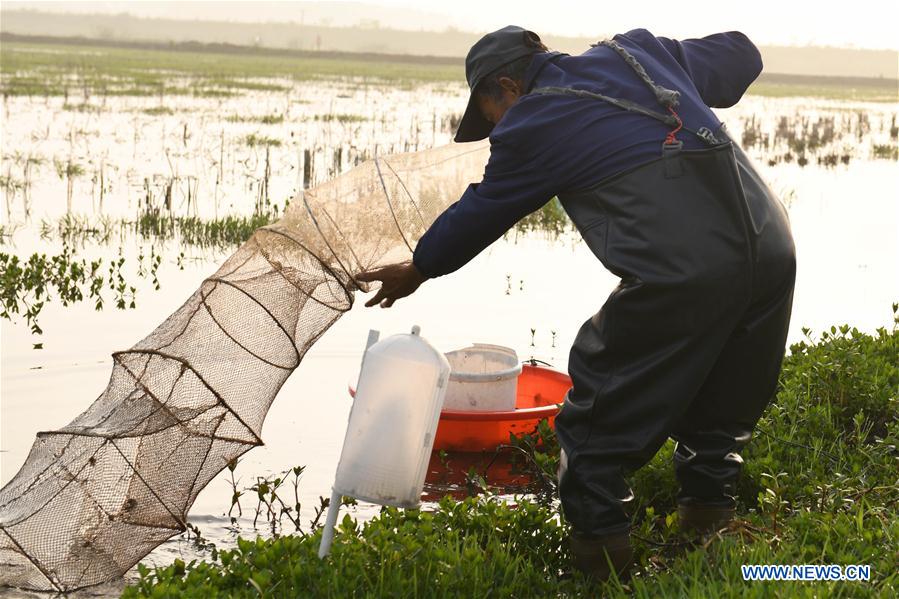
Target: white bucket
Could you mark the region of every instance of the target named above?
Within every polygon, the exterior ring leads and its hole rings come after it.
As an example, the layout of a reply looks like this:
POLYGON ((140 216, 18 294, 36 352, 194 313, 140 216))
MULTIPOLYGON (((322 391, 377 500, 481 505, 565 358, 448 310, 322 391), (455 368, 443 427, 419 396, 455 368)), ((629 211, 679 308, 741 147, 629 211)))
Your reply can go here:
POLYGON ((515 410, 518 378, 522 369, 516 353, 513 349, 496 345, 475 343, 473 346, 449 352, 445 354, 451 366, 451 370, 443 408, 447 410, 468 411, 510 411, 515 410))
POLYGON ((446 389, 450 366, 446 358, 421 337, 419 327, 415 326, 410 334, 394 335, 378 342, 378 333, 371 330, 365 354, 336 474, 318 557, 328 555, 342 494, 382 505, 411 508, 418 508, 446 389))

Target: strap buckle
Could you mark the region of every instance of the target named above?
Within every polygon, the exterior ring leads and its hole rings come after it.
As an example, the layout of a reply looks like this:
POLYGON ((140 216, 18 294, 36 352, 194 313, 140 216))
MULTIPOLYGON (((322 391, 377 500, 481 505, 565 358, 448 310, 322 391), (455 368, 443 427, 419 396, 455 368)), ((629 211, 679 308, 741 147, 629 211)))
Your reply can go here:
POLYGON ((671 141, 667 139, 662 143, 662 152, 664 157, 672 157, 678 153, 683 149, 683 142, 679 140, 671 141))
POLYGON ((665 178, 675 178, 680 177, 683 173, 683 166, 681 162, 680 154, 683 147, 683 142, 676 140, 672 141, 666 138, 662 145, 662 155, 664 167, 664 172, 665 178))
POLYGON ((712 131, 708 127, 702 126, 704 127, 700 127, 696 133, 698 137, 702 138, 705 142, 711 145, 716 145, 722 143, 714 135, 712 131))

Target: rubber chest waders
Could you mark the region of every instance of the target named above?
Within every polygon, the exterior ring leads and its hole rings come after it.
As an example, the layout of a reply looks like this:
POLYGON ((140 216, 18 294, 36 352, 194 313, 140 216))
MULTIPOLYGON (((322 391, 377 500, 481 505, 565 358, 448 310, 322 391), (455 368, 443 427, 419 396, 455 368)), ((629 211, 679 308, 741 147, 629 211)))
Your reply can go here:
POLYGON ((594 255, 622 280, 599 311, 582 325, 570 352, 569 371, 574 383, 554 424, 563 452, 559 475, 562 506, 567 519, 583 534, 604 535, 627 530, 630 524, 624 507, 633 497, 624 475, 644 465, 670 436, 676 440, 675 469, 681 488, 679 502, 731 506, 742 462, 739 453, 776 388, 790 318, 795 272, 795 251, 785 210, 723 127, 717 131, 688 129, 675 111, 679 94, 655 84, 634 57, 614 41, 602 42, 617 52, 652 90, 667 115, 625 100, 568 88, 537 88, 531 93, 571 95, 603 101, 659 120, 671 126, 658 159, 614 176, 589 189, 559 194, 559 199, 594 255), (700 150, 684 150, 677 133, 696 135, 708 146, 700 150))

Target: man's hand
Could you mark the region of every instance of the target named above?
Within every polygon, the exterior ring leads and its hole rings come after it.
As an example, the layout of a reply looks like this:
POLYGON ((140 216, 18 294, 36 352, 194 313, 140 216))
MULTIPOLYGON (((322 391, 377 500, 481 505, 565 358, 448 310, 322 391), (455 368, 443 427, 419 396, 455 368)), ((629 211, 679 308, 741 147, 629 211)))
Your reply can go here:
POLYGON ((382 308, 390 308, 396 300, 412 294, 426 279, 410 261, 386 266, 358 274, 355 277, 357 281, 368 282, 378 281, 382 282, 382 286, 373 298, 366 302, 365 306, 370 307, 380 303, 382 308))

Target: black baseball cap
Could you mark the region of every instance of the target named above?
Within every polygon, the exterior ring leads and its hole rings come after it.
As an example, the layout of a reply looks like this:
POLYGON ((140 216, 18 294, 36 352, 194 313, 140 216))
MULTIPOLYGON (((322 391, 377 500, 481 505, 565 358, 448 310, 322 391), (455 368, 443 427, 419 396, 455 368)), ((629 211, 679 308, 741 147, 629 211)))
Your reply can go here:
POLYGON ((539 36, 535 33, 514 25, 510 25, 486 35, 473 45, 466 58, 466 77, 471 93, 467 107, 454 138, 456 142, 476 141, 487 138, 495 125, 483 116, 478 107, 475 92, 476 87, 486 76, 500 68, 520 58, 544 51, 539 36))

